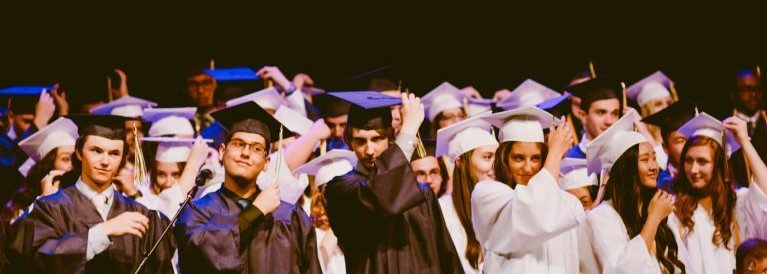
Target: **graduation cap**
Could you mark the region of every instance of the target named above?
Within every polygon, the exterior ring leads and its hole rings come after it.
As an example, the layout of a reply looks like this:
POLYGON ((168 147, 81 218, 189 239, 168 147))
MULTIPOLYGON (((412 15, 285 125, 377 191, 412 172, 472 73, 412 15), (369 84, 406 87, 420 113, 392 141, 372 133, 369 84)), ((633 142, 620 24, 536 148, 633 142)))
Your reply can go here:
POLYGON ((40 130, 19 142, 19 147, 31 158, 36 162, 38 162, 54 149, 63 146, 74 146, 78 137, 78 129, 74 122, 67 118, 61 117, 40 130))
POLYGON ((493 145, 497 146, 498 142, 492 134, 492 125, 481 118, 489 113, 488 112, 474 117, 471 117, 438 130, 437 133, 437 144, 435 156, 440 157, 447 154, 450 162, 454 162, 459 156, 476 148, 480 147, 493 145))
POLYGON ((13 86, 0 89, 0 96, 7 96, 11 97, 8 110, 16 114, 34 114, 36 105, 40 94, 45 90, 50 90, 52 86, 33 85, 35 86, 13 86))
POLYGON ((740 148, 739 144, 732 133, 725 129, 724 124, 719 120, 704 112, 702 112, 687 122, 678 129, 678 132, 690 139, 691 138, 697 136, 704 136, 712 139, 718 143, 726 152, 728 156, 740 148))
POLYGON ((517 108, 537 105, 547 100, 561 96, 561 94, 531 79, 527 79, 518 86, 505 98, 497 103, 497 106, 503 109, 508 110, 517 108))
POLYGON ((149 136, 184 135, 191 137, 194 136, 195 131, 190 121, 195 118, 197 109, 194 107, 185 107, 183 108, 152 108, 144 110, 143 119, 152 123, 148 133, 149 136))
POLYGON ((622 88, 619 81, 606 77, 598 77, 586 81, 569 87, 568 90, 574 96, 581 98, 581 109, 587 110, 591 103, 601 100, 612 99, 617 99, 621 102, 621 92, 622 88))
POLYGON ((400 87, 400 83, 403 78, 403 74, 401 71, 401 67, 395 64, 388 64, 360 72, 346 80, 349 89, 361 89, 381 92, 386 91, 396 90, 400 87))
POLYGON ((114 140, 125 140, 126 136, 125 121, 129 118, 115 115, 102 115, 80 114, 75 115, 69 115, 67 118, 71 119, 78 127, 78 134, 82 137, 92 135, 114 140))
POLYGON ((467 115, 470 117, 492 110, 495 102, 491 99, 479 98, 467 98, 467 115))
POLYGON ((191 153, 192 146, 195 139, 181 140, 146 139, 146 138, 142 141, 153 141, 158 143, 157 148, 154 159, 156 162, 169 163, 174 163, 187 162, 188 158, 191 153))
POLYGON ((276 111, 280 106, 284 106, 288 105, 287 101, 283 98, 281 94, 274 87, 270 87, 236 98, 232 99, 226 102, 226 106, 229 107, 235 106, 246 102, 253 101, 255 102, 264 109, 269 110, 276 111))
POLYGON ((313 103, 318 109, 322 117, 336 117, 349 114, 350 107, 349 103, 336 97, 324 93, 313 96, 313 103))
POLYGON ((588 170, 590 174, 599 174, 604 169, 610 169, 617 159, 627 150, 635 145, 643 142, 647 142, 646 138, 640 133, 634 131, 634 121, 638 119, 640 115, 633 109, 624 115, 590 143, 586 148, 587 164, 588 170))
POLYGON ((672 83, 671 79, 660 71, 654 73, 629 86, 626 90, 627 95, 630 99, 635 101, 640 107, 652 101, 670 97, 672 96, 669 88, 672 83))
POLYGON ((589 174, 587 167, 587 160, 579 158, 564 158, 561 162, 560 172, 563 174, 560 183, 560 188, 564 190, 568 190, 597 185, 597 179, 595 174, 589 174))
POLYGON ((369 130, 385 128, 390 128, 392 120, 390 107, 401 104, 401 98, 390 96, 374 91, 353 91, 349 92, 331 92, 327 94, 351 103, 347 124, 347 126, 365 130, 369 130))
POLYGON ((644 118, 642 121, 648 124, 659 126, 664 137, 668 136, 671 132, 675 131, 684 124, 695 116, 696 104, 690 101, 681 100, 674 103, 660 111, 644 118))
POLYGON ((500 129, 500 142, 512 141, 529 142, 544 142, 544 136, 543 129, 548 128, 561 122, 549 113, 534 106, 529 106, 505 111, 485 116, 481 118, 500 129))
POLYGON ((353 169, 357 164, 357 159, 355 153, 351 151, 342 149, 333 149, 297 168, 294 173, 299 174, 303 173, 315 176, 315 182, 318 187, 332 180, 334 177, 344 175, 353 169))
POLYGON ((462 108, 464 99, 466 97, 462 91, 453 85, 447 82, 444 82, 422 97, 421 100, 426 108, 427 118, 433 123, 438 114, 445 110, 453 108, 462 108))
POLYGON ((157 103, 146 100, 127 95, 97 107, 91 110, 90 113, 96 115, 115 115, 130 118, 137 118, 143 116, 143 109, 157 106, 157 103))
MULTIPOLYGON (((218 110, 210 114, 213 118, 232 134, 236 132, 244 132, 258 134, 264 137, 269 144, 279 138, 280 130, 282 124, 273 117, 261 107, 253 101, 248 102, 218 110)), ((286 138, 292 136, 292 133, 285 131, 282 136, 286 138)))
POLYGON ((260 76, 252 69, 248 67, 235 67, 231 68, 205 69, 205 73, 209 75, 215 79, 219 82, 246 81, 255 81, 260 80, 260 76))
POLYGON ((286 106, 282 106, 274 113, 274 118, 284 125, 289 130, 300 135, 304 135, 308 133, 311 129, 314 123, 310 120, 296 111, 291 109, 286 106))

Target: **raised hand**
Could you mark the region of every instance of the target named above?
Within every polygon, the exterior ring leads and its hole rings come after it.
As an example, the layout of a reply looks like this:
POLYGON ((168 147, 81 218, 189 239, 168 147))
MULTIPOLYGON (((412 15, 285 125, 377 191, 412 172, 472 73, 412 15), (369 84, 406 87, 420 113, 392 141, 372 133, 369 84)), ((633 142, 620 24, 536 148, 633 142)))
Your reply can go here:
POLYGON ((58 111, 59 116, 64 116, 69 114, 69 104, 66 98, 66 94, 64 90, 61 89, 59 84, 55 84, 52 89, 50 93, 54 100, 54 102, 58 111))
POLYGON ((253 203, 263 214, 267 214, 273 212, 280 204, 280 192, 279 183, 275 181, 267 187, 261 190, 261 191, 256 198, 253 203))
POLYGON ((424 106, 421 102, 420 98, 416 97, 413 93, 409 94, 403 93, 401 95, 402 101, 402 105, 400 109, 402 124, 400 131, 402 133, 406 133, 413 136, 417 134, 419 128, 424 119, 425 115, 424 110, 424 106))
POLYGON ((291 83, 283 74, 278 67, 272 66, 266 66, 262 68, 256 73, 264 80, 273 80, 275 84, 279 86, 282 90, 286 90, 290 89, 291 83))
MULTIPOLYGON (((568 127, 567 123, 563 123, 558 126, 553 127, 550 132, 548 136, 548 145, 549 153, 554 153, 552 154, 558 156, 563 157, 573 144, 573 131, 568 127)), ((565 117, 561 117, 561 121, 564 121, 565 117)))
POLYGON ((56 177, 63 175, 67 171, 57 170, 52 170, 40 181, 41 187, 41 196, 45 196, 56 193, 59 190, 60 182, 56 177))
POLYGON ((48 123, 53 116, 56 107, 54 103, 54 100, 49 93, 45 89, 41 93, 35 108, 34 123, 38 130, 43 128, 48 125, 48 123))

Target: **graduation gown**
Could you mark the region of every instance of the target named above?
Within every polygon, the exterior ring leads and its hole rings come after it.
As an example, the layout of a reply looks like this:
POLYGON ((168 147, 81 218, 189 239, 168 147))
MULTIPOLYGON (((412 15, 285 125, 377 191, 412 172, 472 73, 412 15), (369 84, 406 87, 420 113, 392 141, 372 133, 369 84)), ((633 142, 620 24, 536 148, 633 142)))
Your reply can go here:
MULTIPOLYGON (((150 219, 147 233, 141 238, 131 235, 110 237, 111 245, 105 250, 86 262, 86 253, 88 242, 88 229, 104 221, 92 202, 75 187, 71 186, 51 195, 42 197, 35 202, 35 209, 23 220, 32 226, 21 233, 31 233, 32 273, 131 273, 141 260, 143 255, 159 238, 162 232, 169 223, 168 219, 156 211, 152 211, 129 198, 123 196, 115 191, 114 201, 106 219, 110 219, 129 211, 140 213, 150 219)), ((171 258, 175 250, 175 242, 172 234, 168 234, 144 267, 142 273, 174 273, 171 258)))
POLYGON ((337 237, 339 245, 345 255, 347 271, 351 273, 462 273, 462 267, 443 219, 442 214, 435 196, 428 188, 421 189, 410 167, 409 162, 399 145, 391 145, 375 162, 376 171, 365 174, 359 167, 344 175, 336 177, 329 182, 326 188, 327 211, 331 226, 337 237))
POLYGON ((274 212, 264 215, 251 204, 243 209, 237 202, 237 195, 223 187, 193 202, 182 210, 175 228, 179 246, 180 273, 321 273, 317 255, 315 233, 308 216, 300 207, 283 202, 274 212), (241 223, 241 213, 256 212, 252 217, 248 217, 249 223, 241 223))
POLYGON ((739 229, 738 236, 734 230, 731 240, 731 250, 722 245, 714 246, 712 242, 712 237, 715 230, 715 225, 704 208, 699 206, 694 210, 692 218, 695 223, 693 232, 683 239, 680 233, 681 223, 674 213, 669 216, 668 224, 675 236, 679 249, 678 258, 685 264, 687 273, 731 273, 735 266, 735 253, 737 246, 747 239, 755 237, 762 239, 767 239, 767 197, 756 184, 752 183, 749 188, 742 188, 737 191, 737 200, 734 208, 739 229))
POLYGON ((438 199, 447 227, 456 250, 461 262, 461 264, 465 273, 480 273, 482 267, 482 263, 481 261, 477 269, 473 268, 465 255, 467 247, 467 238, 465 230, 457 215, 452 199, 452 195, 448 194, 443 196, 438 199))
POLYGON ((478 239, 485 250, 484 273, 579 273, 577 227, 584 222, 585 214, 581 203, 572 195, 560 189, 555 179, 547 170, 543 169, 530 179, 528 185, 518 185, 513 189, 501 182, 489 180, 482 181, 477 184, 471 195, 473 224, 478 239))

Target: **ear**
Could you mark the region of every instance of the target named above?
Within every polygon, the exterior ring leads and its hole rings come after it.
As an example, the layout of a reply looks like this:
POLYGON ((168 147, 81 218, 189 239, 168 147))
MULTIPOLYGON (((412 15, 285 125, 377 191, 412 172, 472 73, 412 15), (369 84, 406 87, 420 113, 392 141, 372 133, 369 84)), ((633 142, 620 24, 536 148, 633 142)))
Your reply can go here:
POLYGON ((575 115, 583 124, 586 119, 587 113, 587 112, 583 110, 583 109, 579 107, 576 111, 575 115))
POLYGON ((225 152, 226 146, 227 145, 223 144, 224 143, 220 144, 218 152, 218 161, 221 162, 223 161, 223 156, 225 152))
POLYGON ((460 168, 462 165, 463 164, 461 158, 459 157, 457 158, 456 158, 455 162, 455 166, 456 168, 460 168))

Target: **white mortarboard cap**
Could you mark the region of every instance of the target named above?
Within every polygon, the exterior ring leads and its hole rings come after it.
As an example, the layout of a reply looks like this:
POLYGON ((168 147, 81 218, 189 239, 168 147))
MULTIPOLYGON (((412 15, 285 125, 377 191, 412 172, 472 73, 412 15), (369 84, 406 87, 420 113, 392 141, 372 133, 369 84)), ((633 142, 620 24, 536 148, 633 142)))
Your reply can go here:
POLYGON ((296 111, 286 106, 280 106, 274 114, 274 118, 278 120, 282 124, 289 130, 300 135, 304 135, 309 132, 313 124, 313 122, 307 118, 296 111))
POLYGON ((633 84, 626 89, 626 93, 628 97, 636 102, 640 107, 654 100, 662 99, 671 96, 670 92, 667 87, 673 82, 664 74, 660 70, 652 74, 633 84))
POLYGON ((315 182, 317 186, 320 186, 327 183, 334 177, 343 175, 352 170, 357 163, 356 155, 351 151, 343 149, 333 149, 299 167, 295 170, 295 174, 299 174, 303 173, 315 176, 315 182))
MULTIPOLYGON (((196 139, 194 138, 164 137, 145 137, 140 140, 147 142, 157 142, 158 144, 155 156, 155 160, 159 162, 171 163, 186 162, 191 152, 191 149, 196 139)), ((207 143, 213 142, 209 139, 202 139, 207 143)))
POLYGON ((271 87, 255 92, 236 98, 230 100, 226 102, 226 108, 230 107, 244 103, 249 101, 253 101, 255 102, 264 109, 270 109, 276 111, 279 107, 284 105, 288 105, 287 101, 286 101, 274 87, 271 87))
POLYGON ((503 109, 508 110, 524 107, 537 105, 547 100, 561 96, 561 94, 531 79, 527 79, 518 86, 505 98, 497 103, 497 106, 503 109))
POLYGON ((549 113, 535 106, 529 106, 527 107, 519 108, 505 111, 485 116, 482 118, 500 129, 500 134, 499 138, 501 142, 513 141, 528 142, 544 142, 544 135, 543 130, 561 122, 549 113))
POLYGON ((591 142, 586 148, 587 162, 588 170, 590 174, 599 174, 604 169, 610 169, 616 160, 627 150, 633 146, 648 140, 640 133, 634 131, 634 121, 640 118, 635 110, 632 109, 591 142))
POLYGON ((463 108, 463 100, 465 96, 461 90, 447 82, 444 82, 422 97, 422 101, 426 109, 427 118, 432 122, 433 122, 437 115, 442 111, 453 108, 463 108))
POLYGON ((180 135, 194 136, 194 130, 190 120, 195 118, 196 111, 196 107, 185 107, 183 108, 155 108, 145 109, 144 112, 143 119, 152 123, 148 133, 149 136, 180 135))
POLYGON ((302 195, 308 184, 308 180, 305 180, 306 176, 302 176, 298 174, 300 176, 294 176, 289 168, 285 159, 284 150, 279 151, 271 154, 268 166, 258 175, 257 184, 261 190, 276 182, 279 184, 280 192, 280 199, 291 204, 295 204, 302 195))
POLYGON ((498 142, 491 133, 492 129, 492 125, 481 118, 489 113, 485 113, 461 121, 440 129, 437 132, 435 157, 438 157, 447 154, 451 163, 455 161, 459 156, 476 148, 484 146, 498 145, 498 142))
POLYGON ((61 117, 42 129, 19 142, 19 147, 30 157, 35 161, 38 162, 55 148, 63 146, 74 146, 77 138, 78 138, 78 127, 68 118, 61 117))
POLYGON ((598 184, 597 179, 595 174, 589 175, 587 168, 587 160, 578 158, 564 158, 561 162, 561 166, 560 170, 562 175, 560 186, 564 190, 569 190, 598 184))
POLYGON ((96 115, 114 115, 132 118, 142 117, 144 108, 156 107, 157 103, 127 95, 102 105, 91 110, 90 113, 96 115))
POLYGON ((733 135, 729 131, 725 130, 723 123, 717 119, 704 112, 701 112, 678 129, 678 132, 690 139, 695 136, 705 136, 710 138, 717 142, 725 151, 729 155, 738 150, 740 146, 733 135), (726 135, 726 145, 723 139, 726 135))
POLYGON ((470 117, 486 112, 492 109, 493 99, 477 98, 467 98, 468 106, 468 111, 467 115, 470 117))

